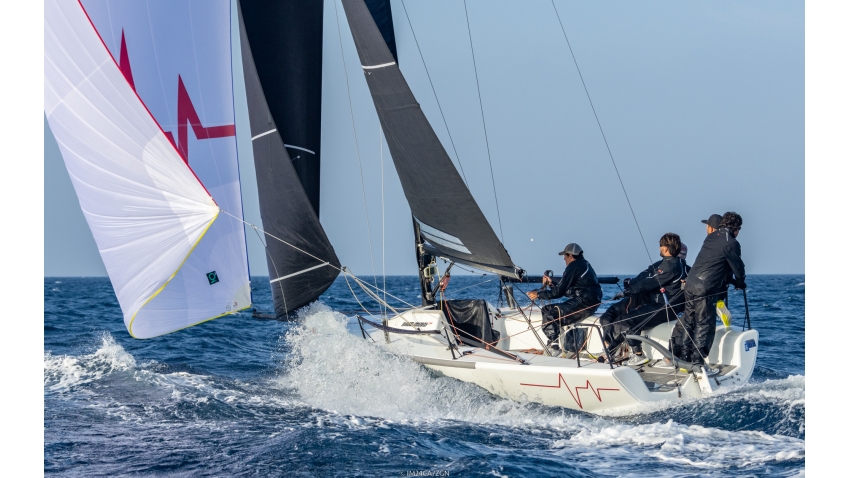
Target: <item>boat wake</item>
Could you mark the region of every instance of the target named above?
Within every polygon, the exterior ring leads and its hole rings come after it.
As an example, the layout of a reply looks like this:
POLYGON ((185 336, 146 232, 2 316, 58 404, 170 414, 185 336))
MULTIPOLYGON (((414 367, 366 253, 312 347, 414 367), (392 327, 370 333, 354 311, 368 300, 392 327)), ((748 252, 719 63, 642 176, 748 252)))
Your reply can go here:
MULTIPOLYGON (((475 451, 484 462, 468 464, 470 470, 492 463, 496 474, 525 475, 562 473, 565 468, 580 474, 629 475, 629 469, 643 475, 761 473, 796 475, 804 463, 805 378, 799 375, 754 382, 704 400, 657 405, 622 416, 596 416, 565 409, 501 399, 472 384, 438 376, 418 364, 385 351, 381 346, 347 332, 347 318, 317 303, 303 311, 300 322, 281 338, 278 352, 284 359, 266 375, 244 381, 186 369, 178 364, 138 360, 107 333, 100 336, 87 353, 76 355, 44 354, 44 394, 51 411, 87 417, 87 433, 108 434, 119 428, 134 438, 112 443, 111 456, 139 454, 138 443, 153 443, 136 462, 158 463, 168 456, 181 463, 187 445, 205 443, 195 456, 200 467, 208 454, 224 448, 233 454, 246 445, 253 450, 244 460, 267 455, 269 468, 289 454, 307 453, 324 454, 335 448, 330 444, 363 440, 365 456, 349 456, 367 469, 374 463, 440 462, 475 451), (529 468, 517 468, 517 452, 528 458, 529 468)), ((62 436, 77 436, 79 431, 56 424, 46 436, 51 442, 62 443, 62 436)), ((98 441, 88 442, 80 434, 81 452, 98 455, 98 441)), ((237 472, 239 460, 230 463, 237 472)))
POLYGON ((87 408, 98 409, 115 418, 127 421, 175 420, 215 420, 235 414, 260 414, 289 409, 294 405, 293 401, 271 390, 262 383, 252 383, 184 371, 171 371, 171 367, 152 360, 141 364, 106 332, 94 352, 77 356, 44 354, 44 389, 46 398, 74 400, 84 396, 87 408))
POLYGON ((436 375, 421 365, 388 352, 376 344, 347 332, 347 317, 317 303, 302 312, 301 324, 286 335, 285 343, 290 349, 278 385, 294 392, 306 405, 324 410, 323 423, 347 422, 356 417, 362 422, 357 426, 385 426, 391 423, 429 428, 458 426, 458 422, 491 430, 513 429, 515 433, 526 434, 541 446, 560 456, 574 455, 606 457, 606 462, 618 467, 630 462, 640 463, 644 472, 647 458, 655 459, 659 465, 674 463, 703 470, 740 468, 758 464, 802 461, 804 457, 804 436, 805 378, 797 376, 748 384, 707 399, 672 403, 648 404, 615 416, 600 417, 564 409, 501 399, 472 384, 436 375), (773 424, 768 431, 763 430, 765 422, 773 424))

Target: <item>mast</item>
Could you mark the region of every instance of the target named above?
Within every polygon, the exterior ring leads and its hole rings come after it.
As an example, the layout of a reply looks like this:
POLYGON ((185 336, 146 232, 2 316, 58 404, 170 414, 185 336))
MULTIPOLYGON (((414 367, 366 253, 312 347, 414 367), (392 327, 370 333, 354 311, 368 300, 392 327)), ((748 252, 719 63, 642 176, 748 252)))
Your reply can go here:
POLYGON ((417 260, 417 264, 420 281, 421 294, 423 306, 435 304, 433 288, 434 274, 429 271, 434 270, 429 267, 435 257, 425 252, 425 239, 420 233, 419 225, 414 217, 413 223, 415 246, 415 251, 417 260))

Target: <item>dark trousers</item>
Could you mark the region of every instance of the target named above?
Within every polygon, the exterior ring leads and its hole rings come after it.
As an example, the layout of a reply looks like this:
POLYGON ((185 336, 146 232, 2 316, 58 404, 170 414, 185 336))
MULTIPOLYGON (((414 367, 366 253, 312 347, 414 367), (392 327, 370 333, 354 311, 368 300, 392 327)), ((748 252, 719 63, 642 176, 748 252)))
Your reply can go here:
POLYGON ((591 301, 580 299, 572 299, 565 302, 546 305, 541 308, 543 324, 543 331, 551 342, 557 342, 559 336, 562 328, 580 321, 592 315, 599 306, 599 301, 591 301))
POLYGON ((600 318, 600 322, 603 328, 603 338, 610 350, 626 340, 634 352, 642 352, 642 344, 639 340, 625 339, 626 334, 637 334, 641 330, 633 330, 637 326, 642 330, 646 330, 661 324, 669 320, 676 321, 675 311, 666 310, 665 304, 648 303, 638 307, 630 307, 630 299, 626 298, 612 305, 600 318))
POLYGON ((716 328, 716 304, 719 294, 696 290, 695 291, 685 290, 685 299, 686 303, 684 313, 681 320, 675 327, 671 336, 672 350, 673 354, 683 360, 695 363, 703 363, 708 356, 713 344, 716 328))

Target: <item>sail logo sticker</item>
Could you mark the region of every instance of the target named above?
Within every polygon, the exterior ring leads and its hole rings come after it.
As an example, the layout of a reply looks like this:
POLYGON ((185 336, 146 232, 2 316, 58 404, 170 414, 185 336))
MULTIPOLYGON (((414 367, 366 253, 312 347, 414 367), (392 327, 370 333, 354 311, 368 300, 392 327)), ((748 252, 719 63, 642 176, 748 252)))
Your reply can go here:
POLYGON ((750 339, 746 341, 745 341, 744 345, 745 351, 746 352, 750 351, 751 348, 755 348, 756 347, 756 343, 754 339, 750 339))
POLYGON ((210 285, 212 285, 219 282, 219 279, 217 275, 216 271, 212 271, 205 274, 208 280, 210 285))
MULTIPOLYGON (((236 136, 235 124, 215 126, 204 126, 198 114, 180 75, 178 75, 177 82, 177 142, 172 132, 163 132, 167 138, 177 150, 179 154, 186 164, 189 165, 188 132, 187 122, 198 140, 236 136)), ((125 39, 124 31, 122 31, 119 59, 117 63, 121 72, 135 92, 136 87, 125 39)))

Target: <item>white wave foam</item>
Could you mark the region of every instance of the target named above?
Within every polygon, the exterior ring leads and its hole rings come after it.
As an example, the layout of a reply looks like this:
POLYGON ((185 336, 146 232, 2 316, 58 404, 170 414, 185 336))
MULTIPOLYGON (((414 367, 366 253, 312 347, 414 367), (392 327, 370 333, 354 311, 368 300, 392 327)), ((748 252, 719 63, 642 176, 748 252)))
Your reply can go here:
MULTIPOLYGON (((293 389, 306 404, 325 411, 316 415, 316 426, 368 427, 396 423, 414 425, 440 426, 448 420, 458 420, 476 424, 508 426, 525 430, 549 441, 552 448, 564 453, 616 457, 617 467, 632 460, 645 460, 650 457, 662 462, 679 463, 701 468, 717 468, 802 458, 804 454, 804 441, 796 438, 751 431, 733 431, 672 422, 648 424, 637 424, 613 418, 591 416, 559 409, 521 403, 499 398, 474 385, 443 377, 437 377, 420 365, 387 352, 384 348, 349 333, 346 326, 347 318, 318 303, 301 312, 301 325, 291 330, 284 339, 292 347, 285 372, 279 379, 280 386, 293 389), (352 423, 354 417, 378 417, 377 421, 371 418, 352 423)), ((752 384, 709 400, 761 400, 772 403, 779 401, 794 406, 804 406, 804 377, 792 377, 788 379, 752 384)), ((661 410, 674 404, 657 404, 642 412, 661 410)))
POLYGON ((731 431, 694 425, 687 426, 670 421, 658 423, 640 425, 620 424, 611 424, 598 429, 588 428, 565 440, 557 440, 552 447, 575 449, 590 446, 602 456, 613 457, 620 454, 633 454, 636 448, 645 456, 653 457, 661 461, 687 465, 703 468, 727 468, 731 462, 740 467, 774 461, 782 461, 802 458, 804 454, 804 442, 796 438, 769 434, 757 431, 731 431))
POLYGON ((52 391, 64 391, 78 385, 88 383, 97 380, 110 373, 135 369, 136 361, 108 332, 101 337, 101 343, 99 347, 94 353, 76 357, 67 355, 55 356, 48 351, 44 355, 44 386, 52 391))
MULTIPOLYGON (((522 411, 529 406, 512 401, 496 398, 478 386, 446 378, 438 378, 416 363, 390 353, 384 349, 349 333, 345 327, 349 319, 321 304, 316 304, 301 313, 302 325, 292 330, 285 338, 291 348, 287 373, 281 376, 280 385, 295 389, 301 398, 311 406, 342 414, 366 415, 407 422, 453 419, 479 423, 525 423, 534 416, 522 411)), ((545 418, 536 423, 545 423, 545 418)))

